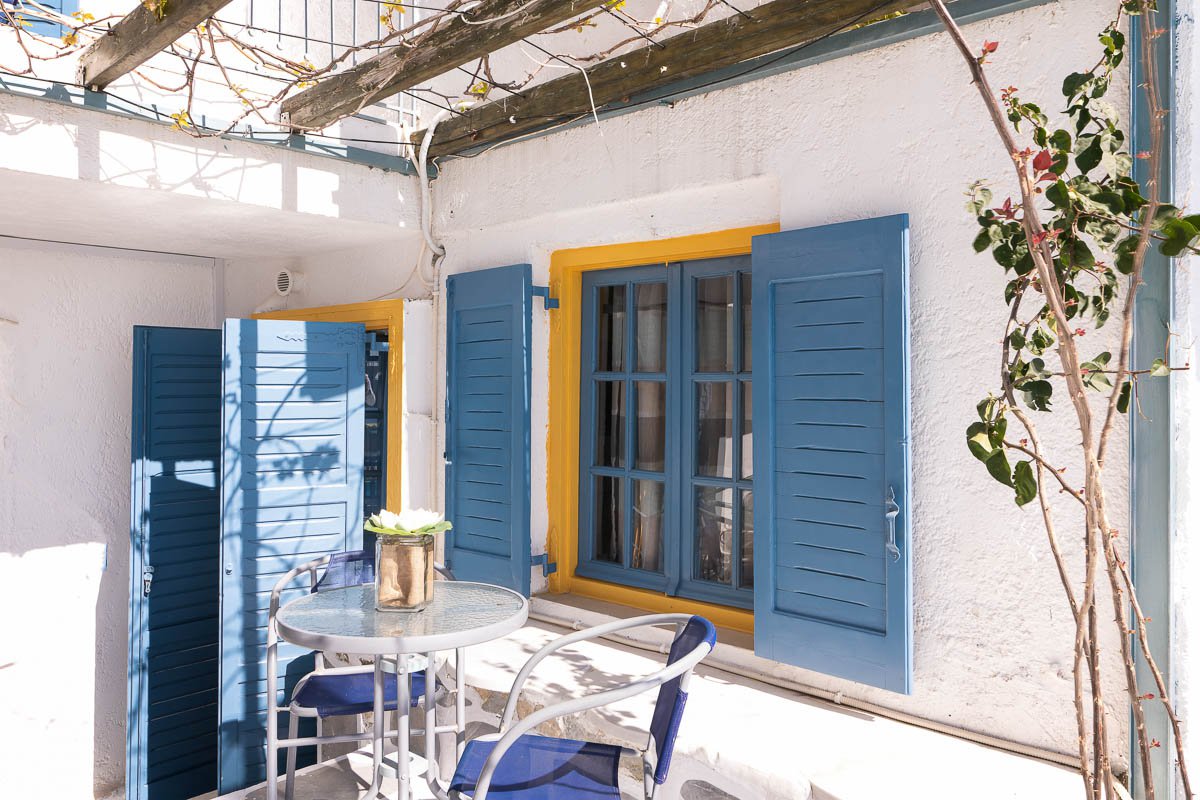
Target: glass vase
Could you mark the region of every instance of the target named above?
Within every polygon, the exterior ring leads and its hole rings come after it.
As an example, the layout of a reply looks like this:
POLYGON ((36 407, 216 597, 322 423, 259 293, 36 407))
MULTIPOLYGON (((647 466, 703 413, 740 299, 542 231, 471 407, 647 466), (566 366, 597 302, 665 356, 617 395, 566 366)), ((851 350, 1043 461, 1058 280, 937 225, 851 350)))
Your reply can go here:
POLYGON ((433 600, 434 568, 434 548, 435 536, 431 534, 415 535, 388 535, 378 534, 376 540, 376 608, 380 611, 421 611, 433 600))

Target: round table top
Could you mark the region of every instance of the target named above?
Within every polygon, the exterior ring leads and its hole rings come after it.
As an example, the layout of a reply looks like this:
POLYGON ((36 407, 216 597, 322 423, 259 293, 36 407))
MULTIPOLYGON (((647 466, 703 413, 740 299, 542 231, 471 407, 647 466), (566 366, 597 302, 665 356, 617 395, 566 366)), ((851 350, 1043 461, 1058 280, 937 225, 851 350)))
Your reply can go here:
POLYGON ((292 643, 313 649, 381 655, 434 652, 479 644, 504 636, 521 627, 528 618, 528 602, 522 595, 503 587, 464 581, 435 581, 433 601, 420 612, 376 611, 374 584, 322 591, 301 597, 286 604, 277 612, 276 625, 280 637, 292 643))

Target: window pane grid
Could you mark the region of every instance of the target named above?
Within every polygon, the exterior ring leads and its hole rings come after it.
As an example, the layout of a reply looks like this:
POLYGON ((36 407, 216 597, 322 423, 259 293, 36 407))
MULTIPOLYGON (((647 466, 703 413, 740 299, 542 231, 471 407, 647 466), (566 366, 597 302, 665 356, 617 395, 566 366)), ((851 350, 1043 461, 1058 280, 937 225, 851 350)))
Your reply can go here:
POLYGON ((585 274, 585 321, 583 386, 591 388, 581 436, 587 445, 584 513, 588 542, 579 566, 590 576, 716 602, 747 603, 752 582, 753 509, 750 434, 749 291, 748 256, 633 268, 585 274))
POLYGON ((696 353, 689 382, 693 391, 696 435, 691 479, 695 537, 692 577, 703 582, 727 586, 735 590, 753 586, 752 527, 748 527, 745 506, 749 505, 752 525, 752 466, 752 451, 744 454, 745 434, 750 432, 750 390, 751 382, 749 352, 749 273, 742 271, 721 276, 697 278, 692 283, 696 307, 696 353), (724 349, 724 370, 711 369, 721 361, 717 349, 724 349), (721 303, 725 303, 724 322, 715 322, 721 303), (713 347, 714 340, 720 342, 721 348, 713 347))

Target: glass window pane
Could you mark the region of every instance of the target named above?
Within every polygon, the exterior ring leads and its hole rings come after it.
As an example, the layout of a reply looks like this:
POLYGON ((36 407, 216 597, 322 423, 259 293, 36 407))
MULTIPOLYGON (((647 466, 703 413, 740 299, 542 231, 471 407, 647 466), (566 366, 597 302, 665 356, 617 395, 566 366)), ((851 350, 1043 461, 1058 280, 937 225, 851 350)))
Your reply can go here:
POLYGON ((595 555, 596 560, 606 561, 618 564, 622 563, 624 522, 624 506, 623 489, 624 479, 610 476, 597 476, 595 480, 595 515, 594 519, 595 555))
POLYGON ((745 588, 754 587, 754 522, 753 517, 754 507, 752 490, 741 490, 741 523, 740 527, 741 543, 741 559, 739 585, 745 588))
POLYGON ((636 411, 637 409, 635 437, 636 447, 635 468, 644 470, 660 472, 664 471, 665 447, 665 416, 666 386, 665 382, 640 381, 635 383, 636 411))
POLYGON ((637 372, 664 372, 666 367, 667 323, 667 291, 665 283, 650 283, 635 286, 636 300, 636 332, 637 372))
POLYGON ((732 477, 733 450, 732 445, 732 384, 728 382, 696 382, 696 406, 697 410, 696 439, 696 474, 707 476, 732 477))
POLYGON ((748 381, 742 381, 740 385, 741 421, 740 435, 741 445, 741 464, 740 477, 744 479, 752 478, 754 471, 753 455, 752 398, 752 384, 748 381))
POLYGON ((625 385, 624 381, 598 381, 596 393, 596 427, 595 464, 601 466, 624 467, 625 424, 626 410, 625 385))
POLYGON ((697 579, 727 584, 732 583, 733 511, 733 492, 732 488, 708 487, 696 487, 695 503, 697 570, 697 579))
POLYGON ((622 285, 597 287, 597 370, 601 372, 618 372, 624 370, 625 358, 625 337, 626 287, 622 285))
POLYGON ((696 370, 700 372, 726 372, 732 370, 733 337, 732 332, 733 318, 732 307, 733 299, 732 276, 720 276, 709 278, 698 279, 695 284, 696 370))
POLYGON ((751 274, 744 272, 739 274, 740 288, 741 340, 741 371, 746 372, 752 371, 752 309, 751 274))
POLYGON ((664 484, 658 481, 648 480, 633 480, 633 518, 631 567, 657 572, 661 571, 664 511, 664 484))

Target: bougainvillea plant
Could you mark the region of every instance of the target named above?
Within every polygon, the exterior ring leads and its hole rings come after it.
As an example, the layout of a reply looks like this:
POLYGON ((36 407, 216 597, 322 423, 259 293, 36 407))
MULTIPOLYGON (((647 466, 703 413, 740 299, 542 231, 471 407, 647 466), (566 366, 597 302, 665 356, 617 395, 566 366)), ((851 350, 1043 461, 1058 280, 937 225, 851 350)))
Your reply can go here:
POLYGON ((970 185, 967 207, 980 226, 973 243, 976 253, 988 253, 1008 278, 1003 298, 1009 313, 1000 343, 998 384, 981 402, 966 432, 967 446, 993 479, 1010 488, 1018 506, 1038 501, 1050 547, 1074 620, 1074 693, 1081 773, 1089 800, 1111 800, 1128 794, 1113 763, 1114 741, 1124 722, 1106 712, 1101 667, 1101 612, 1097 586, 1106 584, 1121 660, 1145 798, 1155 798, 1150 752, 1163 744, 1147 734, 1144 703, 1161 702, 1171 723, 1176 767, 1184 797, 1193 797, 1184 755, 1182 729, 1147 641, 1147 627, 1124 556, 1129 542, 1112 523, 1105 492, 1118 478, 1104 472, 1112 434, 1121 415, 1137 413, 1138 381, 1166 377, 1176 368, 1166 354, 1148 364, 1131 364, 1134 303, 1143 281, 1146 256, 1154 248, 1167 258, 1197 252, 1200 220, 1165 201, 1157 181, 1162 163, 1164 112, 1155 77, 1154 42, 1161 35, 1154 0, 1123 0, 1099 36, 1100 53, 1094 66, 1066 76, 1060 89, 1066 107, 1054 119, 1017 86, 993 91, 984 66, 1004 52, 1000 41, 969 45, 942 0, 930 0, 963 57, 1014 168, 1019 192, 999 200, 982 181, 970 185), (1134 153, 1109 93, 1127 56, 1126 20, 1140 14, 1140 40, 1149 131, 1149 149, 1134 153), (1073 574, 1056 531, 1055 494, 1069 496, 1083 557, 1083 575, 1073 574), (1080 437, 1068 447, 1047 447, 1038 434, 1037 419, 1069 403, 1080 437), (1086 335, 1110 323, 1121 327, 1115 349, 1099 350, 1086 335), (1155 685, 1139 687, 1133 649, 1139 649, 1155 685), (1132 176, 1134 159, 1146 159, 1146 180, 1140 183, 1132 176))

